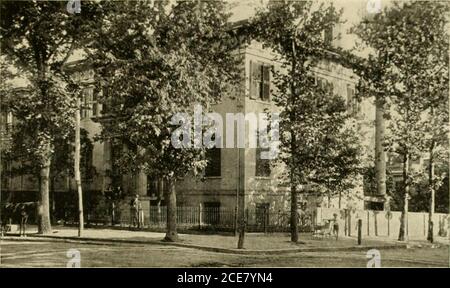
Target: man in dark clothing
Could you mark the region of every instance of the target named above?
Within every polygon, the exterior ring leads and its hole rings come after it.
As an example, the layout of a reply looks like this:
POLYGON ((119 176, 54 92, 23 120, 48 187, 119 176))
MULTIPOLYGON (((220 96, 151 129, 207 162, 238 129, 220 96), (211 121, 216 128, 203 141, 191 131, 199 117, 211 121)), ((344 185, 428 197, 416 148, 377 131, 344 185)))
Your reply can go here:
POLYGON ((339 216, 336 213, 332 215, 334 216, 333 223, 333 235, 335 236, 336 240, 338 240, 339 228, 339 226, 337 216, 339 216))
POLYGON ((130 205, 131 223, 133 227, 139 227, 139 207, 140 205, 139 196, 136 194, 134 199, 132 199, 130 205))
POLYGON ((22 204, 20 208, 20 219, 21 217, 20 224, 20 236, 22 236, 26 237, 26 229, 28 217, 28 213, 27 213, 25 205, 22 204))

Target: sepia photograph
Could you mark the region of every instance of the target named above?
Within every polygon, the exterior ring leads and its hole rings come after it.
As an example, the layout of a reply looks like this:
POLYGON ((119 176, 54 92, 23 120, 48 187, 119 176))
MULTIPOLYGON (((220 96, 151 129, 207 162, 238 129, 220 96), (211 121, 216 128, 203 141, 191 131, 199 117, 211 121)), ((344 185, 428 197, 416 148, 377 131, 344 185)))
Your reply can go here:
POLYGON ((177 268, 169 282, 178 287, 272 285, 281 279, 274 268, 295 272, 303 268, 450 268, 450 192, 449 177, 450 155, 450 95, 449 74, 450 38, 450 1, 390 0, 85 0, 0 0, 0 273, 17 268, 177 268))

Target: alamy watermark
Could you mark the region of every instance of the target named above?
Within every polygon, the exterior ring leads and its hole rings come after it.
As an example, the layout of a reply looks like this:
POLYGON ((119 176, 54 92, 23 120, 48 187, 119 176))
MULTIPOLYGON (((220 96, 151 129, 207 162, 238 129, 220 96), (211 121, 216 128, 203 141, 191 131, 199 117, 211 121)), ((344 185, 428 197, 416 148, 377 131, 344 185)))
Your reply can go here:
POLYGON ((382 9, 382 5, 381 0, 368 0, 366 8, 368 13, 371 14, 376 14, 381 13, 382 9))
POLYGON ((201 105, 194 105, 194 114, 192 117, 186 113, 176 113, 171 119, 170 124, 180 126, 172 132, 171 139, 172 146, 178 149, 187 148, 199 148, 203 147, 210 148, 262 148, 266 150, 261 152, 261 159, 274 159, 278 156, 279 138, 279 113, 274 112, 268 113, 225 113, 225 120, 220 113, 209 113, 203 114, 203 110, 201 105))
POLYGON ((379 250, 375 249, 370 249, 372 250, 367 251, 366 256, 369 260, 368 260, 366 268, 380 268, 381 266, 381 254, 379 250))
POLYGON ((69 0, 66 6, 67 11, 71 14, 77 13, 77 14, 81 13, 81 1, 79 0, 69 0))
POLYGON ((79 250, 75 249, 69 249, 66 254, 67 258, 69 258, 69 259, 66 266, 68 268, 80 268, 81 266, 81 255, 79 250))

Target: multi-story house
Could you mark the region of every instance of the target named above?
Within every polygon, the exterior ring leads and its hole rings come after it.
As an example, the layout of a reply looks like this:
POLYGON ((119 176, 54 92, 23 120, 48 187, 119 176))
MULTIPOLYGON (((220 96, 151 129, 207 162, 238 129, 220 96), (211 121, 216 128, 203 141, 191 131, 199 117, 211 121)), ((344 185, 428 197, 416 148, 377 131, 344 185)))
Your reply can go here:
MULTIPOLYGON (((177 201, 180 206, 212 207, 243 211, 244 207, 256 210, 289 212, 289 186, 280 179, 282 167, 272 167, 270 160, 260 158, 263 148, 216 148, 209 151, 210 162, 204 172, 204 178, 200 180, 188 175, 177 182, 177 201)), ((95 136, 99 134, 102 128, 101 122, 115 116, 107 114, 107 108, 97 101, 98 93, 105 93, 94 89, 92 71, 81 61, 75 61, 68 66, 85 86, 84 91, 81 126, 87 131, 93 145, 88 156, 90 162, 85 164, 95 166, 95 172, 82 180, 84 193, 102 198, 107 190, 120 188, 125 196, 139 194, 147 217, 150 205, 164 205, 164 183, 149 177, 142 172, 132 175, 120 175, 114 161, 122 147, 106 140, 100 141, 95 140, 95 136)), ((213 108, 225 119, 227 113, 257 114, 266 111, 278 111, 271 92, 274 88, 271 68, 280 69, 281 65, 275 59, 274 53, 262 47, 261 43, 253 42, 249 45, 242 46, 235 54, 242 60, 242 82, 232 90, 233 97, 227 98, 213 108)), ((355 97, 355 87, 357 80, 352 71, 334 62, 331 58, 322 60, 313 70, 317 83, 346 99, 349 113, 353 114, 364 131, 370 135, 372 124, 365 113, 372 115, 373 106, 368 103, 361 104, 355 97)), ((363 209, 364 197, 362 187, 362 179, 359 179, 361 184, 352 191, 352 200, 323 197, 306 193, 301 198, 301 207, 312 210, 316 207, 345 208, 351 206, 357 209, 363 209)), ((38 187, 36 182, 25 175, 12 178, 7 184, 2 185, 2 191, 8 193, 8 199, 14 200, 13 193, 22 193, 20 200, 30 201, 35 199, 38 187)), ((76 197, 75 182, 66 175, 56 179, 51 187, 53 208, 65 207, 64 202, 71 197, 76 197)), ((118 208, 124 216, 129 213, 126 198, 118 208)), ((367 147, 373 147, 373 138, 371 135, 365 139, 367 147)), ((331 40, 332 36, 326 33, 324 37, 331 40)), ((233 136, 236 144, 237 131, 233 136)), ((8 176, 4 171, 2 179, 8 176)), ((248 136, 247 128, 244 136, 248 136)))

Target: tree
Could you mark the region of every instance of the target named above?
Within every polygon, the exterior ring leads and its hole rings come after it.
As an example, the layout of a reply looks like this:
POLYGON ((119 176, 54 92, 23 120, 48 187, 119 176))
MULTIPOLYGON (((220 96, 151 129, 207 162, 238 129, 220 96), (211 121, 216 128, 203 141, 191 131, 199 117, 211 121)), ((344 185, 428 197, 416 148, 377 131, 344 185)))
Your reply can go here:
POLYGON ((402 175, 403 181, 402 185, 403 191, 403 207, 401 217, 401 222, 398 241, 405 241, 406 237, 406 219, 408 212, 408 202, 410 198, 410 190, 414 180, 413 173, 411 170, 411 159, 420 157, 420 146, 418 145, 424 136, 420 128, 418 120, 421 112, 416 103, 409 95, 406 91, 399 92, 407 95, 408 99, 403 99, 399 101, 395 101, 394 107, 396 114, 391 119, 388 125, 389 136, 385 138, 388 147, 388 151, 400 155, 402 162, 402 175))
MULTIPOLYGON (((394 2, 392 7, 375 16, 372 22, 366 21, 360 24, 356 31, 363 41, 378 52, 378 63, 384 63, 376 74, 369 75, 372 83, 376 80, 381 84, 378 92, 385 93, 392 105, 392 119, 390 129, 392 133, 389 146, 403 157, 403 167, 404 205, 399 239, 404 241, 405 219, 408 207, 407 200, 412 179, 410 174, 409 163, 411 157, 421 157, 422 147, 426 146, 431 159, 429 167, 430 190, 433 191, 433 165, 436 145, 443 145, 442 137, 445 132, 445 105, 445 98, 448 93, 448 41, 445 34, 446 14, 449 10, 449 3, 437 2, 425 2, 416 1, 405 3, 394 2), (426 116, 424 111, 429 111, 426 116)), ((430 220, 432 216, 430 211, 430 220)))
MULTIPOLYGON (((327 131, 327 135, 321 144, 320 151, 317 152, 317 157, 321 156, 321 164, 317 166, 314 172, 314 176, 310 178, 310 181, 316 183, 325 188, 326 193, 329 201, 332 196, 338 196, 338 208, 342 209, 342 197, 344 193, 349 199, 352 189, 357 186, 357 178, 363 171, 361 166, 362 162, 362 148, 357 135, 355 135, 356 127, 353 126, 345 127, 343 123, 338 123, 330 128, 338 129, 334 131, 327 131)), ((326 129, 331 127, 323 127, 326 129)))
POLYGON ((316 7, 312 1, 270 1, 267 8, 260 10, 252 21, 256 31, 256 38, 279 55, 277 60, 281 62, 284 71, 274 71, 274 81, 276 88, 274 92, 274 102, 281 108, 280 121, 280 146, 281 154, 278 159, 286 166, 285 175, 290 184, 291 202, 291 242, 298 242, 298 227, 297 218, 298 208, 297 197, 302 185, 315 181, 329 181, 327 185, 343 185, 346 176, 350 175, 350 170, 339 170, 337 166, 338 162, 334 163, 328 157, 335 159, 343 155, 349 158, 342 158, 340 164, 347 165, 344 169, 354 166, 355 154, 343 137, 346 133, 345 126, 347 117, 345 101, 341 96, 333 94, 330 85, 321 86, 316 83, 311 68, 321 60, 329 56, 332 49, 330 41, 321 37, 324 30, 331 29, 339 20, 340 13, 331 5, 326 7, 323 3, 316 7))
POLYGON ((433 242, 433 225, 432 220, 435 207, 435 191, 442 185, 445 170, 441 169, 439 174, 435 174, 435 167, 448 159, 448 141, 446 137, 448 130, 448 87, 449 79, 448 75, 449 57, 448 50, 449 44, 448 35, 446 31, 449 20, 447 15, 450 11, 450 7, 448 3, 431 2, 424 5, 422 2, 415 1, 393 9, 402 9, 397 13, 401 13, 403 23, 409 23, 414 20, 414 29, 401 29, 408 41, 399 40, 393 43, 394 48, 401 51, 402 59, 394 58, 394 63, 398 68, 408 79, 413 93, 417 94, 421 103, 421 107, 425 112, 419 124, 424 132, 421 150, 423 155, 428 154, 428 164, 427 171, 429 195, 429 221, 428 240, 433 242))
POLYGON ((181 1, 172 5, 167 1, 134 1, 132 2, 114 2, 110 8, 112 12, 105 20, 103 29, 98 31, 97 40, 92 48, 97 52, 92 54, 91 58, 101 84, 107 86, 102 100, 113 117, 104 123, 102 138, 115 138, 126 147, 119 161, 126 172, 131 173, 142 170, 148 175, 165 181, 168 186, 166 198, 167 208, 167 231, 165 239, 169 241, 178 241, 176 225, 176 180, 188 173, 199 175, 207 163, 203 145, 194 140, 194 145, 190 142, 191 124, 195 103, 208 109, 226 95, 228 87, 237 80, 239 74, 236 68, 236 59, 232 52, 238 43, 227 23, 229 15, 225 11, 225 3, 221 1, 181 1), (185 131, 175 126, 180 124, 189 128, 185 131), (173 142, 184 141, 181 147, 176 147, 173 142))
POLYGON ((62 69, 75 49, 90 39, 90 32, 95 25, 95 19, 99 19, 100 3, 83 2, 83 13, 76 15, 70 15, 66 10, 66 2, 44 1, 1 1, 1 49, 21 73, 22 78, 26 80, 26 89, 17 93, 11 93, 6 101, 18 122, 14 132, 23 141, 30 160, 39 166, 39 177, 38 226, 39 233, 45 234, 51 232, 49 209, 49 183, 50 167, 57 139, 66 139, 69 133, 73 128, 73 117, 75 110, 75 99, 72 92, 67 89, 67 84, 71 83, 70 75, 66 74, 62 69))

